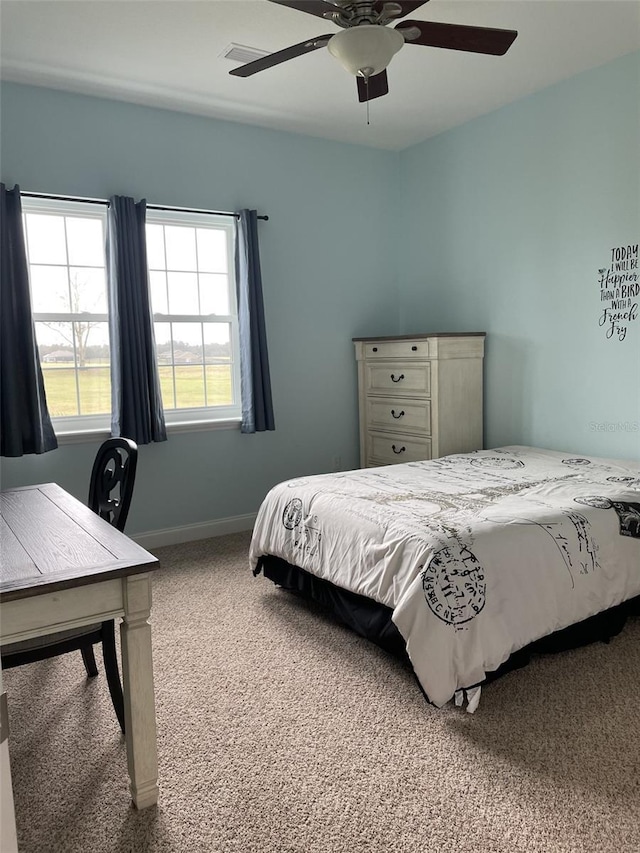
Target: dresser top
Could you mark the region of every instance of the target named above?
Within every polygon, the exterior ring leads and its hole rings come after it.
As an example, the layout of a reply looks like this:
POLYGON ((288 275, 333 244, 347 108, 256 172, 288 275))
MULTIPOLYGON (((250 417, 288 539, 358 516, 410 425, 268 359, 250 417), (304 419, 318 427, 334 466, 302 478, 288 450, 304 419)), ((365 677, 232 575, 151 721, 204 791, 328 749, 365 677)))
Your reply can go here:
POLYGON ((387 341, 410 340, 424 339, 436 337, 485 337, 487 332, 436 332, 432 333, 422 333, 403 335, 381 336, 359 337, 352 338, 353 342, 362 341, 360 342, 373 341, 387 341))

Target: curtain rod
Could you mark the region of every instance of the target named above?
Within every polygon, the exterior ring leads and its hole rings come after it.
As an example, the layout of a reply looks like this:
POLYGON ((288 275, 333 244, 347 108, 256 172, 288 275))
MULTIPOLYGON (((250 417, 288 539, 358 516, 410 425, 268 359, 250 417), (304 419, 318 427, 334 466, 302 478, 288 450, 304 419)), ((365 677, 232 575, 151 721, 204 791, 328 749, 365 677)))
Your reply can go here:
MULTIPOLYGON (((88 198, 20 191, 21 196, 62 201, 75 201, 106 206, 109 202, 103 199, 88 198)), ((151 210, 166 211, 170 211, 184 213, 200 213, 221 216, 228 216, 238 218, 238 214, 231 212, 211 211, 209 210, 147 204, 147 209, 151 210)), ((268 215, 259 215, 256 219, 267 221, 269 220, 268 215)))

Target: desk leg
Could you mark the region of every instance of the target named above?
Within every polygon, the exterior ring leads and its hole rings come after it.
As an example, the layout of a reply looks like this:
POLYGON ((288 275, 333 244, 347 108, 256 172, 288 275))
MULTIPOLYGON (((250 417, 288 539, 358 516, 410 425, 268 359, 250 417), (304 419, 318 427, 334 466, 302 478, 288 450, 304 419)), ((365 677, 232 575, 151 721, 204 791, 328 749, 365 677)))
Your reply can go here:
POLYGON ((123 683, 127 757, 130 780, 130 789, 134 805, 140 810, 156 803, 158 798, 157 744, 153 676, 150 616, 151 600, 151 581, 149 573, 124 578, 124 617, 121 628, 123 683))

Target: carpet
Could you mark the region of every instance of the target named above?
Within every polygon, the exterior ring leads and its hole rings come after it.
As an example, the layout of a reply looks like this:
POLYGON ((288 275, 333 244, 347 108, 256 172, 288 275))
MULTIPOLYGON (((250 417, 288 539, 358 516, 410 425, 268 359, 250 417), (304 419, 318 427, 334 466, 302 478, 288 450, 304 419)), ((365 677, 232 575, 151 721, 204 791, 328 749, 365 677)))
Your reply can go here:
POLYGON ((640 850, 640 620, 634 620, 611 642, 542 658, 486 687, 475 716, 450 706, 439 711, 426 703, 410 671, 397 660, 339 625, 328 616, 249 572, 247 533, 156 549, 162 568, 154 575, 153 636, 160 784, 159 806, 138 813, 129 802, 125 750, 103 676, 87 681, 79 652, 5 672, 11 723, 10 745, 20 853, 435 853, 630 853, 640 850))

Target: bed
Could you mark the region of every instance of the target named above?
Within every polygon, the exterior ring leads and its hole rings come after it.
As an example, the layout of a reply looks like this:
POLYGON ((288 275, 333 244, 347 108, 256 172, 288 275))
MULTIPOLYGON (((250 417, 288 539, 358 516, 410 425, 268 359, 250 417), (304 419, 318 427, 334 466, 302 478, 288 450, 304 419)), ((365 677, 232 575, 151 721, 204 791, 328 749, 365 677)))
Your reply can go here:
POLYGON ((343 622, 391 651, 407 656, 426 698, 439 708, 452 700, 474 712, 482 684, 509 669, 526 663, 531 652, 571 647, 599 639, 607 640, 621 629, 629 615, 640 611, 640 464, 522 446, 507 446, 432 460, 293 479, 273 487, 258 512, 250 547, 251 568, 286 589, 329 605, 343 622))

